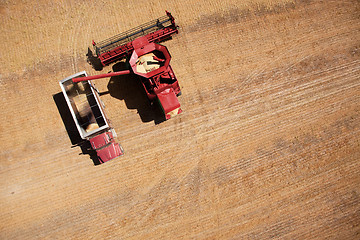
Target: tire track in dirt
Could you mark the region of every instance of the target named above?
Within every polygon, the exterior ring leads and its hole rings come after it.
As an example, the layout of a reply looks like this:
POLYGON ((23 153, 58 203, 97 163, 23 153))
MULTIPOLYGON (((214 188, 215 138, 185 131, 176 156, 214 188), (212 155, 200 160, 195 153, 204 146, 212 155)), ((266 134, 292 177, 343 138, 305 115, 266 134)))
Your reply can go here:
MULTIPOLYGON (((342 22, 338 23, 333 23, 325 24, 325 29, 317 27, 316 31, 313 30, 306 35, 299 39, 298 37, 292 40, 293 42, 292 44, 284 46, 283 50, 279 56, 277 56, 277 62, 283 59, 281 58, 295 51, 296 56, 296 51, 299 52, 299 49, 306 49, 306 47, 311 47, 311 45, 322 40, 323 38, 321 34, 322 33, 326 32, 327 38, 331 38, 338 29, 342 29, 348 31, 346 32, 351 32, 351 30, 349 31, 348 27, 344 27, 343 23, 342 22), (335 24, 338 25, 337 27, 331 26, 335 24), (306 41, 306 45, 302 44, 306 41), (290 45, 290 51, 288 49, 290 45), (331 31, 327 31, 330 29, 331 31)), ((255 78, 254 77, 264 71, 260 70, 261 71, 251 73, 245 82, 246 83, 255 78)), ((261 59, 260 55, 255 55, 253 59, 261 59)), ((357 24, 350 24, 350 23, 346 25, 352 26, 356 29, 357 24)), ((346 20, 347 21, 354 21, 353 17, 346 20)), ((275 65, 273 62, 269 63, 267 61, 266 65, 270 64, 271 65, 275 65)), ((252 51, 253 53, 258 54, 260 51, 252 51)), ((303 57, 307 57, 310 55, 306 55, 303 57)), ((303 22, 307 20, 302 20, 303 22)), ((245 86, 247 84, 244 84, 244 88, 245 86)), ((260 54, 262 54, 261 50, 260 54)), ((314 53, 311 54, 314 55, 314 53)), ((269 24, 271 27, 270 23, 269 24)), ((303 34, 298 34, 301 35, 303 34)), ((302 60, 297 60, 300 61, 302 60)))
MULTIPOLYGON (((344 13, 347 6, 339 7, 340 17, 330 19, 335 13, 328 14, 339 4, 334 1, 325 3, 311 0, 312 6, 302 6, 309 11, 304 29, 291 30, 291 24, 297 20, 278 20, 272 15, 253 17, 245 27, 258 32, 265 43, 244 55, 256 61, 250 65, 243 64, 243 75, 238 76, 239 64, 230 64, 228 71, 211 70, 207 72, 187 73, 188 69, 180 64, 177 67, 184 77, 185 93, 180 99, 185 111, 182 115, 160 125, 135 123, 139 116, 133 112, 119 118, 114 113, 121 142, 126 144, 126 156, 108 164, 94 167, 87 156, 75 156, 80 152, 79 148, 71 149, 68 142, 56 143, 67 138, 64 131, 55 132, 66 136, 59 139, 33 132, 49 130, 47 118, 37 122, 31 117, 32 127, 21 126, 21 120, 14 120, 12 129, 19 130, 23 135, 53 141, 52 145, 28 141, 27 147, 33 147, 38 153, 29 152, 1 166, 3 178, 9 183, 1 188, 2 199, 6 199, 3 223, 7 225, 1 237, 22 239, 31 236, 39 238, 55 238, 59 236, 78 238, 90 237, 95 238, 152 238, 156 237, 231 238, 311 237, 310 232, 320 236, 334 236, 330 229, 354 234, 356 227, 344 228, 358 221, 358 215, 351 215, 359 201, 349 196, 359 181, 356 172, 359 166, 356 160, 359 146, 357 139, 359 132, 358 124, 359 80, 359 56, 349 56, 348 49, 356 41, 357 25, 353 17, 344 13), (284 31, 290 30, 290 42, 282 44, 275 38, 269 38, 279 44, 273 56, 281 58, 262 68, 269 58, 264 57, 264 49, 273 49, 266 32, 273 33, 276 23, 284 23, 284 31), (312 37, 292 49, 296 33, 312 37), (319 5, 324 8, 321 16, 313 15, 319 5), (335 195, 346 195, 346 199, 332 199, 330 191, 335 195), (248 76, 253 76, 245 85, 241 85, 248 76), (306 28, 317 20, 319 25, 306 28), (266 25, 267 18, 271 18, 271 24, 266 25), (346 46, 342 49, 333 50, 339 46, 346 46), (101 228, 96 227, 99 222, 103 223, 101 228)), ((218 46, 205 44, 217 39, 211 36, 220 32, 211 30, 192 44, 193 39, 188 35, 189 58, 180 56, 180 62, 188 60, 196 66, 199 56, 206 57, 221 52, 227 41, 220 41, 218 46)), ((35 113, 35 106, 23 112, 24 104, 10 103, 27 117, 35 113)), ((17 82, 22 83, 42 84, 47 74, 17 82)), ((37 100, 30 89, 18 91, 24 99, 37 100)), ((239 52, 257 43, 241 46, 234 37, 234 51, 239 52)), ((71 33, 78 34, 87 24, 79 21, 71 33)), ((71 51, 80 46, 80 37, 75 37, 71 51)), ((223 27, 238 33, 240 24, 223 27)), ((41 108, 48 102, 40 98, 36 107, 41 108)), ((71 62, 69 73, 73 68, 79 58, 71 62)), ((20 143, 13 151, 23 150, 20 143)), ((52 87, 43 91, 51 95, 52 87)), ((294 16, 288 13, 284 18, 294 16)))
MULTIPOLYGON (((303 79, 311 79, 315 77, 319 77, 327 73, 343 70, 352 66, 356 67, 357 61, 354 63, 347 63, 343 65, 333 67, 326 70, 321 70, 301 76, 295 78, 289 79, 289 81, 271 84, 265 87, 252 89, 245 94, 239 95, 231 95, 227 99, 222 99, 216 102, 217 104, 222 106, 226 105, 226 102, 230 102, 233 107, 239 107, 243 106, 243 110, 247 109, 249 104, 253 104, 251 100, 247 100, 252 96, 272 96, 281 95, 282 91, 290 95, 294 88, 292 85, 298 82, 303 82, 303 79), (246 102, 240 99, 246 99, 246 102), (282 89, 287 88, 284 90, 282 89)), ((224 87, 217 90, 217 95, 227 96, 227 87, 224 87)), ((305 87, 309 88, 313 82, 305 84, 297 85, 300 87, 305 87)), ((199 112, 200 107, 197 108, 189 109, 188 112, 199 112)), ((225 114, 228 109, 221 110, 217 110, 223 113, 219 115, 225 114)), ((320 83, 316 84, 321 84, 318 79, 315 81, 320 83)), ((207 95, 213 95, 213 93, 207 95)))
MULTIPOLYGON (((208 139, 204 136, 210 136, 214 138, 213 134, 220 134, 224 134, 228 131, 233 129, 234 130, 238 129, 242 127, 242 125, 239 126, 237 122, 233 123, 235 124, 229 125, 223 125, 226 127, 221 128, 217 128, 216 130, 208 132, 209 131, 203 131, 199 130, 198 132, 205 132, 205 134, 202 134, 200 138, 203 139, 208 139)), ((234 142, 239 142, 239 140, 248 138, 249 136, 247 135, 239 137, 237 135, 236 138, 232 138, 217 145, 216 144, 216 149, 224 151, 228 148, 234 147, 230 144, 234 142)), ((307 104, 312 101, 318 101, 319 97, 315 97, 310 101, 306 100, 306 101, 301 102, 294 106, 286 106, 279 109, 278 112, 274 112, 270 113, 270 115, 274 115, 279 114, 279 112, 288 111, 293 108, 295 108, 302 105, 307 104)), ((198 165, 199 160, 196 156, 196 149, 192 154, 188 156, 189 162, 192 167, 188 172, 189 172, 198 165), (198 160, 193 161, 197 158, 198 160)), ((355 85, 344 85, 347 87, 341 89, 334 92, 330 92, 328 95, 322 96, 320 98, 327 97, 335 94, 358 85, 356 82, 355 85)), ((271 126, 260 130, 259 132, 254 129, 249 129, 250 134, 255 135, 259 134, 261 130, 261 132, 267 131, 271 130, 271 126)), ((145 159, 151 156, 151 152, 149 149, 149 152, 143 151, 139 157, 140 159, 145 158, 145 159)), ((250 121, 260 121, 258 117, 259 116, 262 118, 266 118, 270 117, 266 115, 260 115, 260 114, 250 119, 250 121)), ((312 90, 311 85, 309 86, 304 86, 310 91, 319 91, 319 89, 312 90)), ((139 176, 142 174, 139 172, 132 172, 131 175, 139 176)), ((171 147, 165 147, 164 151, 171 151, 171 147)), ((312 121, 313 119, 311 113, 307 120, 312 121)), ((214 148, 211 144, 206 148, 214 148)), ((303 115, 300 111, 296 116, 303 115)), ((330 112, 334 110, 332 108, 330 105, 330 112)), ((167 132, 167 129, 163 129, 164 133, 167 132)), ((181 155, 176 157, 177 159, 181 158, 181 155)), ((199 121, 204 121, 201 119, 195 119, 199 121)), ((323 86, 320 83, 319 87, 323 86)), ((187 151, 186 155, 190 154, 187 151)), ((185 177, 187 174, 184 174, 185 177)), ((206 116, 203 117, 206 118, 206 116)), ((249 122, 246 123, 249 124, 249 122)))
MULTIPOLYGON (((335 177, 328 179, 334 180, 337 176, 336 169, 333 171, 325 172, 315 177, 316 181, 310 181, 312 183, 303 188, 301 192, 306 193, 308 192, 307 189, 316 187, 316 189, 311 195, 311 200, 305 201, 301 208, 306 209, 307 206, 311 206, 315 201, 322 198, 322 195, 326 194, 326 188, 323 187, 322 179, 320 177, 328 178, 327 174, 335 177)), ((273 208, 269 207, 271 211, 286 211, 282 216, 286 219, 288 212, 292 212, 297 208, 291 206, 297 206, 291 203, 295 201, 292 201, 288 204, 281 202, 275 205, 277 206, 273 208), (283 210, 282 208, 288 208, 283 210)), ((296 196, 296 192, 297 188, 292 188, 292 186, 286 189, 288 191, 284 191, 288 194, 280 196, 285 199, 286 203, 288 201, 286 199, 291 199, 292 196, 296 196)), ((305 211, 301 211, 302 213, 295 217, 298 219, 309 219, 308 213, 305 211)), ((348 171, 357 164, 347 164, 348 171)), ((326 213, 327 207, 326 205, 322 205, 322 212, 326 213)), ((250 233, 240 234, 238 237, 246 235, 250 235, 250 236, 254 233, 250 231, 250 233)), ((230 216, 233 212, 233 208, 232 210, 229 209, 228 213, 230 216)), ((356 183, 356 179, 354 182, 353 178, 349 178, 349 180, 352 180, 352 183, 356 183)), ((264 208, 265 213, 270 211, 266 208, 264 208)), ((260 234, 266 233, 269 231, 261 231, 260 234)), ((301 232, 297 234, 303 235, 305 233, 301 232)), ((297 197, 303 201, 305 200, 300 197, 297 197)), ((251 209, 251 205, 247 208, 251 209)), ((221 230, 229 229, 230 227, 221 230)), ((260 226, 259 231, 263 226, 260 226)), ((324 218, 330 216, 323 216, 324 218)), ((314 219, 316 217, 310 216, 314 219)), ((242 223, 238 223, 237 226, 242 223)), ((266 213, 265 217, 268 215, 266 213)), ((311 236, 306 236, 309 237, 311 236)))
MULTIPOLYGON (((305 34, 302 38, 293 40, 295 43, 290 44, 290 51, 289 46, 285 46, 280 52, 282 52, 281 54, 277 55, 275 59, 271 62, 266 62, 262 65, 270 66, 268 67, 274 66, 283 61, 283 58, 292 54, 298 57, 299 53, 299 49, 310 49, 311 45, 315 42, 322 40, 323 41, 326 39, 332 39, 335 43, 334 35, 338 34, 342 30, 347 30, 344 32, 352 32, 357 29, 358 29, 357 25, 353 24, 353 29, 349 29, 348 25, 344 25, 344 27, 335 30, 326 34, 319 34, 324 31, 323 29, 311 32, 310 35, 312 35, 311 42, 308 40, 309 36, 305 34), (314 36, 318 36, 318 38, 314 38, 314 36)), ((254 71, 246 77, 242 84, 243 87, 239 89, 239 93, 245 89, 248 82, 255 79, 266 70, 264 68, 254 71)), ((307 52, 306 55, 300 58, 295 60, 297 61, 292 64, 294 65, 298 64, 305 59, 315 55, 314 51, 309 56, 307 52)), ((262 51, 254 51, 257 55, 252 56, 253 59, 261 59, 262 51)))
POLYGON ((71 57, 72 63, 71 61, 72 72, 76 73, 79 72, 78 67, 77 57, 77 53, 78 49, 77 50, 77 45, 78 37, 77 39, 78 33, 77 35, 78 31, 80 34, 81 25, 84 23, 81 20, 80 16, 77 16, 75 22, 74 27, 71 32, 71 37, 72 55, 72 59, 71 57))
MULTIPOLYGON (((289 81, 283 82, 276 84, 275 83, 265 87, 263 85, 261 90, 257 89, 252 90, 252 91, 242 95, 232 95, 229 99, 231 103, 236 103, 234 104, 241 102, 240 100, 242 97, 246 99, 248 97, 254 95, 260 96, 274 92, 274 90, 280 90, 284 87, 289 87, 286 85, 290 85, 290 89, 294 88, 291 86, 297 82, 302 82, 303 80, 301 79, 311 79, 311 77, 316 77, 316 75, 319 75, 322 73, 322 70, 320 71, 295 78, 289 79, 289 81)), ((344 65, 339 68, 335 67, 325 71, 326 73, 329 71, 334 71, 342 69, 340 68, 345 68, 349 66, 344 65)), ((226 95, 226 87, 217 92, 223 92, 225 93, 221 95, 226 95)), ((220 103, 219 105, 223 105, 224 102, 225 104, 225 100, 223 99, 224 100, 216 101, 220 103)), ((196 109, 192 111, 198 111, 198 109, 196 109)), ((291 91, 292 90, 287 90, 287 91, 291 91)), ((351 64, 354 65, 354 63, 351 64)), ((356 66, 356 61, 355 64, 356 66)), ((188 110, 191 111, 193 110, 188 110)))
MULTIPOLYGON (((261 166, 262 159, 266 157, 272 161, 274 160, 274 156, 277 156, 276 151, 280 150, 276 146, 276 148, 268 150, 262 150, 256 153, 256 157, 252 157, 252 164, 250 169, 250 166, 246 166, 246 170, 249 172, 252 172, 253 168, 257 168, 261 166)), ((289 157, 290 159, 300 155, 300 157, 304 157, 302 155, 306 153, 307 150, 314 148, 315 144, 319 146, 320 139, 312 139, 313 143, 308 146, 304 146, 300 148, 292 149, 291 145, 285 148, 284 149, 290 148, 288 155, 285 155, 282 153, 281 157, 289 157)), ((348 137, 356 138, 357 130, 353 129, 348 129, 353 131, 343 137, 342 136, 338 136, 336 140, 325 135, 325 139, 321 137, 321 141, 334 141, 338 142, 345 141, 348 137)), ((229 168, 227 166, 225 172, 221 171, 221 174, 225 176, 227 172, 231 173, 232 171, 236 171, 239 169, 239 165, 238 161, 233 161, 229 168)), ((332 142, 330 142, 330 145, 325 145, 327 146, 321 145, 316 148, 322 149, 320 148, 327 149, 332 149, 332 142)), ((279 152, 284 151, 282 147, 279 152)), ((340 135, 343 132, 339 132, 338 135, 340 135)), ((272 162, 269 163, 273 164, 272 162)))
MULTIPOLYGON (((164 224, 160 226, 156 227, 151 230, 136 232, 137 233, 131 235, 127 237, 131 237, 137 234, 137 235, 151 232, 159 232, 158 229, 164 229, 164 232, 169 232, 165 229, 169 228, 174 225, 178 226, 181 221, 181 226, 185 226, 189 225, 193 226, 197 224, 199 222, 212 222, 212 216, 210 215, 208 216, 199 216, 195 219, 187 220, 182 219, 177 221, 168 221, 171 223, 164 224)), ((201 233, 195 234, 190 236, 197 237, 198 237, 207 233, 207 234, 212 233, 215 231, 220 232, 224 232, 228 233, 232 231, 226 231, 224 230, 229 230, 229 228, 237 227, 240 225, 245 226, 251 224, 251 222, 239 222, 239 223, 231 225, 224 224, 222 225, 226 227, 217 228, 205 231, 201 231, 201 233)), ((234 209, 228 209, 230 210, 224 212, 224 216, 223 219, 231 219, 231 215, 232 216, 235 214, 234 209)), ((252 219, 256 218, 259 219, 256 212, 253 212, 251 217, 248 216, 248 218, 252 219)), ((256 205, 261 205, 260 203, 256 204, 256 202, 252 202, 249 204, 256 205)), ((179 237, 181 236, 184 237, 186 233, 182 232, 179 237)), ((240 211, 242 212, 241 216, 245 215, 244 214, 244 211, 240 211)), ((282 217, 286 219, 286 215, 282 217)), ((240 208, 239 206, 239 210, 244 210, 240 208)), ((252 206, 248 207, 252 209, 252 206)))
MULTIPOLYGON (((298 207, 298 205, 291 204, 294 201, 288 200, 293 196, 297 196, 296 193, 299 192, 307 193, 307 189, 313 189, 315 183, 321 193, 327 192, 322 186, 323 179, 329 179, 334 180, 333 176, 337 176, 336 174, 337 169, 331 169, 323 172, 306 179, 308 180, 304 179, 302 183, 302 187, 303 191, 299 191, 299 188, 295 188, 291 185, 286 187, 283 192, 287 194, 281 196, 285 202, 290 202, 290 204, 280 202, 281 203, 274 203, 275 207, 272 209, 276 209, 279 207, 286 208, 287 212, 295 212, 293 211, 289 211, 298 207)), ((253 210, 253 206, 262 206, 264 201, 270 203, 274 202, 269 199, 269 191, 253 198, 251 202, 244 203, 244 204, 235 208, 222 209, 223 216, 227 216, 226 218, 224 217, 221 219, 232 219, 231 216, 236 215, 237 211, 241 210, 241 214, 236 216, 243 216, 247 213, 253 215, 246 218, 249 219, 257 219, 258 221, 257 215, 262 212, 259 209, 253 210)), ((166 228, 170 226, 174 225, 178 226, 180 221, 182 225, 196 225, 197 222, 204 222, 204 219, 208 219, 209 223, 211 220, 212 214, 198 216, 190 220, 186 219, 181 219, 177 221, 170 221, 170 223, 162 225, 151 230, 154 231, 159 228, 166 228)), ((191 235, 194 237, 198 237, 206 233, 213 233, 214 231, 221 232, 232 232, 228 229, 242 225, 245 226, 251 224, 251 220, 250 222, 241 222, 230 225, 226 224, 222 224, 224 227, 213 229, 207 231, 203 231, 199 234, 191 235)), ((355 159, 351 162, 347 162, 344 168, 350 172, 348 173, 353 173, 353 175, 348 176, 348 179, 357 179, 353 177, 357 174, 353 171, 350 169, 355 169, 357 164, 355 159)), ((304 215, 296 216, 300 219, 308 219, 305 217, 307 213, 305 211, 304 215)), ((264 212, 269 212, 269 206, 267 205, 262 208, 264 212)), ((271 193, 276 193, 278 189, 274 189, 271 193)), ((139 231, 137 233, 143 233, 143 231, 139 231)), ((315 196, 319 193, 315 192, 316 195, 311 194, 315 196)), ((299 199, 303 200, 303 198, 299 197, 299 199)), ((304 204, 312 204, 310 202, 304 204)), ((232 222, 237 222, 233 219, 232 222)), ((129 236, 128 237, 134 236, 134 234, 129 236)), ((265 219, 266 215, 263 216, 265 219)))
MULTIPOLYGON (((62 47, 63 49, 62 42, 63 44, 62 39, 65 38, 63 37, 67 35, 65 30, 65 26, 69 24, 69 20, 70 12, 68 11, 63 12, 62 13, 64 16, 64 21, 59 30, 58 41, 57 46, 57 50, 59 53, 62 52, 62 47)), ((59 59, 58 64, 58 69, 61 69, 61 63, 62 59, 59 59)), ((65 4, 64 3, 63 0, 61 5, 65 4)))
MULTIPOLYGON (((315 96, 309 99, 305 98, 301 100, 295 97, 300 97, 310 93, 321 92, 321 90, 325 90, 329 86, 321 85, 327 82, 330 83, 334 78, 338 78, 354 74, 354 72, 347 73, 337 73, 335 68, 334 71, 337 75, 324 78, 325 79, 318 78, 315 82, 311 82, 311 84, 301 85, 298 87, 298 91, 305 89, 309 92, 301 92, 300 91, 298 95, 294 95, 292 88, 287 91, 288 97, 292 97, 294 99, 293 102, 298 102, 294 105, 290 104, 279 107, 277 111, 270 109, 266 112, 258 113, 257 115, 248 117, 246 118, 247 122, 246 121, 247 126, 250 122, 259 121, 261 119, 265 119, 271 116, 279 115, 279 113, 285 112, 297 107, 299 107, 319 100, 320 99, 334 95, 345 90, 350 89, 359 85, 357 79, 351 80, 352 84, 346 84, 341 88, 332 91, 325 95, 321 96, 317 96, 316 94, 311 94, 315 96), (318 86, 317 90, 312 88, 318 86)), ((216 129, 217 132, 225 132, 231 130, 234 126, 238 126, 239 123, 235 121, 235 122, 225 125, 216 129)), ((205 115, 189 121, 195 121, 194 126, 200 126, 199 129, 205 125, 196 124, 196 122, 203 122, 208 117, 205 115)), ((247 109, 241 109, 242 107, 241 101, 239 101, 238 105, 231 106, 238 111, 233 112, 243 112, 247 109)), ((276 93, 269 97, 273 100, 281 99, 279 93, 276 93)), ((219 115, 225 115, 227 110, 226 108, 225 110, 219 111, 219 115)), ((352 64, 354 68, 358 65, 358 61, 352 64)), ((340 87, 337 85, 341 85, 344 83, 338 83, 339 84, 332 87, 333 88, 340 87)), ((200 130, 196 132, 207 132, 200 130)), ((163 130, 166 132, 166 129, 163 130)))
MULTIPOLYGON (((226 141, 222 141, 221 144, 216 145, 217 149, 224 149, 231 148, 231 143, 236 142, 245 142, 245 138, 246 139, 251 136, 259 136, 265 134, 266 132, 270 132, 274 129, 273 128, 272 126, 268 126, 261 130, 254 130, 257 127, 253 127, 247 128, 247 131, 251 131, 250 132, 243 135, 241 137, 237 136, 233 137, 229 137, 226 141), (253 129, 255 132, 251 132, 253 129)), ((299 118, 297 117, 302 116, 302 120, 301 125, 312 123, 314 120, 313 116, 314 116, 312 113, 304 115, 304 113, 300 112, 297 115, 293 114, 294 118, 299 118)), ((229 127, 228 131, 235 130, 239 129, 241 126, 246 127, 242 125, 241 125, 236 127, 234 126, 229 126, 229 127)), ((333 112, 333 109, 330 109, 326 111, 317 111, 317 113, 326 113, 328 114, 333 112)), ((336 92, 328 96, 330 97, 334 95, 339 92, 336 92)), ((251 119, 251 121, 256 121, 256 117, 255 119, 251 119)), ((246 126, 250 126, 248 121, 246 126)), ((299 127, 295 125, 294 125, 293 127, 299 127)), ((276 116, 275 114, 271 116, 276 116)), ((351 88, 350 86, 349 89, 351 88)))
POLYGON ((166 132, 166 130, 163 131, 166 132))
MULTIPOLYGON (((109 206, 109 208, 105 208, 108 209, 109 211, 111 211, 111 207, 109 206)), ((80 223, 84 221, 80 221, 80 223)), ((79 220, 77 219, 77 220, 79 220)), ((84 220, 85 221, 85 220, 84 220)))
MULTIPOLYGON (((217 94, 224 92, 225 95, 225 92, 229 86, 225 86, 221 88, 217 88, 216 92, 212 93, 215 94, 219 95, 217 94)), ((288 84, 288 83, 283 84, 279 85, 275 85, 275 82, 274 84, 274 89, 277 86, 281 87, 280 86, 288 84)), ((230 101, 231 99, 233 103, 234 101, 233 99, 234 97, 230 95, 230 101)), ((255 92, 251 92, 250 93, 250 94, 257 95, 253 93, 257 93, 255 92)), ((288 79, 292 82, 296 82, 292 80, 294 79, 288 79)), ((224 102, 226 102, 227 98, 226 100, 221 100, 224 102)), ((248 94, 246 94, 243 96, 249 95, 249 92, 248 94)), ((191 110, 189 109, 188 111, 193 111, 191 110)), ((197 109, 195 110, 194 111, 195 111, 199 110, 197 109)), ((209 97, 204 97, 207 98, 209 97)), ((204 92, 203 94, 205 94, 204 92)), ((210 95, 209 93, 208 95, 210 95)), ((236 90, 236 87, 235 88, 236 90)), ((251 91, 251 88, 250 89, 251 91)))

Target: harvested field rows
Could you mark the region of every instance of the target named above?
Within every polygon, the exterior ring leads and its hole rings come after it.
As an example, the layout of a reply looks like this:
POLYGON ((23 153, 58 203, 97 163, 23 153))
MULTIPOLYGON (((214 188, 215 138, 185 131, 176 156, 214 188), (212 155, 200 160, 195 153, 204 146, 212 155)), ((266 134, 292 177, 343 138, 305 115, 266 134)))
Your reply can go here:
POLYGON ((3 120, 1 135, 0 239, 280 239, 358 239, 360 232, 359 194, 360 176, 360 2, 355 0, 337 1, 301 0, 187 1, 138 1, 137 5, 116 1, 108 2, 100 0, 90 2, 74 0, 51 2, 41 0, 34 3, 27 1, 1 2, 0 7, 2 42, 0 80, 3 120), (96 167, 88 154, 82 154, 81 147, 74 147, 62 120, 56 96, 61 91, 57 81, 84 69, 91 75, 117 70, 117 65, 107 66, 100 73, 87 64, 85 55, 92 39, 99 41, 163 15, 165 9, 171 11, 180 27, 178 35, 165 43, 173 57, 171 63, 183 92, 179 98, 183 111, 181 115, 160 124, 155 124, 154 113, 135 78, 121 76, 94 81, 102 94, 108 116, 118 135, 118 140, 126 151, 124 156, 96 167))

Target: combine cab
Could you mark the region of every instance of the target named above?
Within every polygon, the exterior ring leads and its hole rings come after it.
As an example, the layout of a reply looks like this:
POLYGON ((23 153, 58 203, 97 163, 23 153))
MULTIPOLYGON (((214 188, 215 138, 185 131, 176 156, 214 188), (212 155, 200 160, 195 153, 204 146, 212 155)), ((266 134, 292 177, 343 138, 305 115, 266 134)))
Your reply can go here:
POLYGON ((110 64, 124 58, 128 58, 131 69, 127 71, 116 72, 94 76, 78 78, 73 79, 74 82, 84 81, 101 78, 132 73, 138 76, 143 86, 150 101, 156 100, 160 105, 166 119, 168 119, 182 112, 177 96, 181 94, 180 86, 170 65, 171 56, 168 49, 164 46, 157 43, 171 38, 173 34, 178 33, 178 28, 170 12, 166 12, 166 16, 160 18, 149 22, 138 27, 98 43, 93 42, 94 49, 97 57, 103 66, 110 64))

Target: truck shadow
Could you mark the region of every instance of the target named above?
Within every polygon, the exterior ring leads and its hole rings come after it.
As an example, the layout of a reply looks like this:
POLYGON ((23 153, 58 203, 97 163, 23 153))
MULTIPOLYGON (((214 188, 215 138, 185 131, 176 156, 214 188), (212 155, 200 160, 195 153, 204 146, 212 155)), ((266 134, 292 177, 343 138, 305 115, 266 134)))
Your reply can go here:
POLYGON ((95 151, 91 149, 91 147, 90 142, 82 139, 77 129, 77 128, 62 92, 60 92, 54 95, 53 94, 53 99, 56 105, 68 135, 72 145, 72 148, 76 147, 80 147, 82 152, 82 153, 79 154, 89 155, 89 156, 92 160, 94 164, 95 165, 99 165, 100 163, 95 151))
MULTIPOLYGON (((144 122, 149 122, 154 121, 155 125, 165 121, 165 117, 161 109, 157 103, 151 103, 147 97, 144 89, 142 85, 138 76, 134 74, 129 74, 127 75, 123 75, 111 77, 107 87, 108 87, 108 91, 112 97, 119 99, 124 101, 128 109, 136 109, 143 123, 144 122)), ((113 72, 126 70, 130 68, 127 62, 119 62, 113 66, 113 72)))

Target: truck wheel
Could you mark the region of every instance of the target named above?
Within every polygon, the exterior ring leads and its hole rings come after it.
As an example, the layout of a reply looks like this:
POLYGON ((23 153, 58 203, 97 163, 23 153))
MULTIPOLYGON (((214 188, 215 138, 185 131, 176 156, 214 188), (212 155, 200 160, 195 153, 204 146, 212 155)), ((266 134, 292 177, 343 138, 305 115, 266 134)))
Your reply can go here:
POLYGON ((124 150, 122 146, 119 144, 120 150, 121 148, 122 156, 124 154, 124 150))

